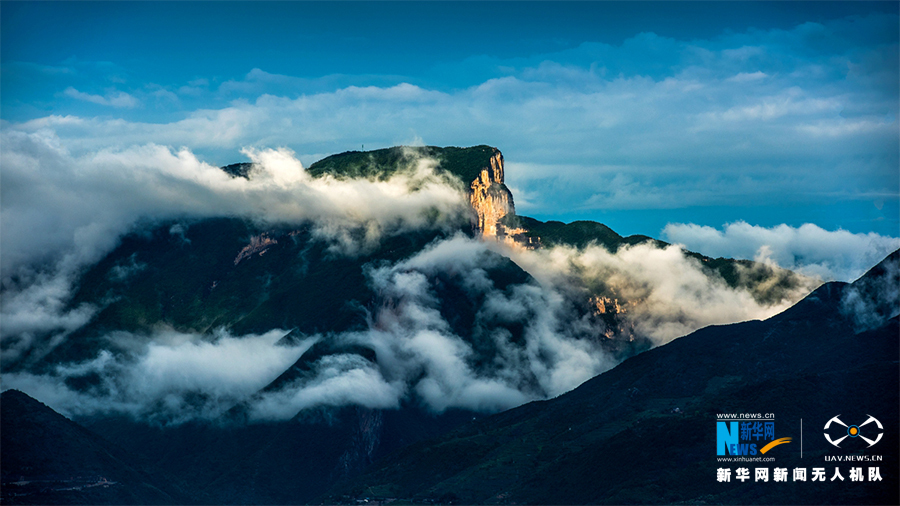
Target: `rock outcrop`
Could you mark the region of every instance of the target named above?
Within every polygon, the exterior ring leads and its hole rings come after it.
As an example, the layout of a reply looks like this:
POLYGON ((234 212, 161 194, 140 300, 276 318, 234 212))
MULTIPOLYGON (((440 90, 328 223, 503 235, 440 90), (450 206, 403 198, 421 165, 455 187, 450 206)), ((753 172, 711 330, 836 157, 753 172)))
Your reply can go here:
POLYGON ((251 257, 257 253, 261 256, 273 245, 277 244, 277 240, 264 233, 259 235, 251 237, 249 245, 247 245, 239 252, 234 261, 234 265, 236 266, 243 260, 251 257))
POLYGON ((526 229, 517 227, 511 227, 503 223, 503 218, 509 215, 515 216, 515 207, 512 193, 506 186, 504 180, 504 161, 502 153, 494 147, 489 161, 489 165, 482 168, 475 179, 470 183, 469 192, 469 202, 475 214, 474 227, 476 234, 480 234, 483 238, 501 241, 513 246, 529 248, 536 248, 539 244, 539 238, 525 237, 526 229))
POLYGON ((485 237, 496 237, 503 234, 505 228, 498 222, 508 214, 515 214, 513 198, 511 193, 504 183, 504 165, 502 153, 496 149, 490 159, 490 165, 481 169, 476 179, 470 183, 469 197, 470 203, 476 215, 475 230, 485 237))

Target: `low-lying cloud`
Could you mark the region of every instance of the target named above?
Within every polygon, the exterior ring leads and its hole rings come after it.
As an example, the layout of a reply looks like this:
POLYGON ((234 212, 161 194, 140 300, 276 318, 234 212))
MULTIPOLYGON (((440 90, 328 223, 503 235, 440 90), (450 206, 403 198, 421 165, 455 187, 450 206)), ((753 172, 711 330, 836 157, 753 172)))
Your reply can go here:
POLYGON ((195 419, 213 419, 239 403, 246 400, 273 380, 300 357, 318 339, 314 336, 293 344, 280 343, 287 331, 274 330, 261 335, 233 336, 222 330, 206 336, 168 331, 161 331, 149 336, 115 332, 107 336, 108 346, 92 360, 80 363, 56 365, 50 372, 40 375, 27 372, 8 373, 3 375, 4 388, 15 388, 26 392, 66 415, 125 414, 156 423, 178 423, 195 419))
MULTIPOLYGON (((762 298, 753 286, 733 288, 722 278, 705 270, 699 260, 690 257, 679 247, 673 244, 662 249, 645 242, 634 246, 626 246, 613 253, 600 246, 592 245, 582 249, 560 246, 549 249, 514 253, 513 259, 543 283, 564 283, 564 279, 578 278, 619 305, 623 320, 634 326, 636 334, 652 339, 655 344, 662 344, 705 326, 757 319, 765 319, 785 309, 804 296, 819 283, 816 279, 797 277, 798 285, 762 298)), ((776 267, 772 266, 772 278, 785 274, 776 267)))
MULTIPOLYGON (((406 168, 386 180, 343 180, 328 176, 313 178, 288 149, 244 149, 253 166, 250 179, 232 178, 217 167, 204 163, 186 148, 177 149, 151 144, 119 150, 103 150, 83 156, 72 156, 53 134, 45 131, 29 134, 7 131, 2 134, 3 154, 0 265, 2 272, 2 299, 0 303, 0 334, 4 366, 27 354, 33 364, 93 317, 103 300, 69 308, 73 285, 84 268, 96 262, 115 247, 123 234, 168 219, 197 219, 222 216, 244 217, 266 224, 290 224, 311 223, 314 238, 326 242, 335 254, 354 255, 376 246, 384 236, 421 228, 455 228, 468 221, 468 208, 458 182, 435 172, 436 161, 409 155, 406 168)), ((117 266, 109 275, 115 278, 130 276, 144 267, 138 264, 117 266)), ((176 227, 169 232, 183 235, 183 230, 176 227)))
POLYGON ((80 415, 117 412, 163 423, 177 423, 193 419, 215 419, 234 406, 243 405, 250 420, 286 420, 311 407, 355 405, 388 410, 413 402, 437 413, 452 408, 494 412, 563 393, 617 364, 624 357, 614 351, 624 343, 645 341, 650 345, 659 345, 708 325, 767 318, 790 306, 818 283, 809 278, 763 303, 752 288, 733 288, 676 245, 661 248, 645 243, 610 252, 594 244, 584 248, 556 247, 537 250, 510 249, 506 244, 458 235, 437 241, 411 257, 392 264, 369 264, 363 268, 376 299, 367 311, 366 329, 290 340, 281 340, 287 331, 274 330, 262 335, 232 336, 220 330, 209 337, 162 330, 146 336, 118 331, 107 336, 108 347, 90 362, 58 365, 44 375, 22 372, 4 375, 4 386, 24 390, 65 413, 80 415), (315 341, 328 341, 334 352, 314 360, 300 376, 264 390, 276 377, 290 368, 315 341), (518 267, 530 274, 511 284, 498 285, 492 276, 500 270, 518 267), (602 296, 611 319, 597 312, 597 296, 602 296), (349 351, 361 347, 374 351, 374 359, 349 351), (459 326, 459 315, 471 310, 470 324, 459 326), (457 287, 456 296, 446 297, 447 286, 457 287))
POLYGON ((900 238, 883 236, 873 232, 856 234, 843 230, 829 231, 808 223, 798 227, 792 227, 784 224, 769 228, 738 222, 725 225, 724 230, 693 224, 668 224, 663 233, 667 240, 685 245, 688 249, 714 257, 753 258, 762 261, 770 260, 776 262, 779 266, 826 280, 853 281, 893 251, 900 247, 900 238))
POLYGON ((244 154, 256 165, 251 179, 232 178, 217 167, 204 163, 185 147, 177 150, 149 143, 120 150, 106 149, 75 158, 54 134, 44 131, 28 134, 8 130, 2 134, 4 157, 2 199, 3 256, 0 264, 6 277, 22 266, 31 266, 47 261, 65 261, 77 265, 93 262, 115 245, 119 237, 139 220, 220 216, 238 216, 278 223, 299 223, 310 219, 320 227, 322 236, 334 238, 346 248, 353 248, 340 229, 365 228, 367 240, 377 241, 380 235, 423 226, 448 226, 466 218, 465 202, 458 186, 434 172, 435 160, 410 159, 410 169, 385 180, 340 180, 327 176, 313 179, 289 149, 243 149, 244 154))
POLYGON ((338 369, 329 361, 324 379, 303 379, 276 392, 264 394, 251 415, 256 419, 284 418, 310 406, 311 401, 327 404, 352 402, 370 407, 395 407, 405 400, 423 403, 428 409, 439 412, 452 407, 491 412, 514 407, 526 401, 560 395, 616 363, 602 348, 597 330, 579 323, 569 301, 553 287, 527 282, 500 289, 491 279, 489 272, 507 261, 479 240, 458 236, 439 242, 408 259, 391 266, 373 267, 368 270, 369 281, 381 304, 370 316, 368 330, 334 336, 335 341, 368 347, 376 351, 376 363, 351 358, 331 359, 346 369, 337 376, 338 369), (474 324, 463 332, 456 331, 441 310, 448 302, 437 297, 438 285, 448 283, 461 287, 475 307, 474 324), (512 324, 522 326, 521 340, 517 341, 507 328, 512 324), (365 379, 365 388, 355 387, 365 379))
POLYGON ((857 281, 844 292, 841 303, 841 312, 852 320, 857 333, 879 327, 888 319, 895 317, 900 313, 900 254, 895 253, 879 266, 877 275, 863 278, 857 281))

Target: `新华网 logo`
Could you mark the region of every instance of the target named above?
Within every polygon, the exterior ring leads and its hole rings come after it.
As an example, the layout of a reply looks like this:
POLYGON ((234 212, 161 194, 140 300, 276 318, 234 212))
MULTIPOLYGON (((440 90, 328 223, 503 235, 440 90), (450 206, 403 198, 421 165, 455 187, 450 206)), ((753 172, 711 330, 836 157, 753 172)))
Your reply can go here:
POLYGON ((717 421, 717 455, 743 456, 760 454, 764 454, 776 446, 791 442, 792 438, 786 437, 775 439, 774 421, 763 421, 717 421))

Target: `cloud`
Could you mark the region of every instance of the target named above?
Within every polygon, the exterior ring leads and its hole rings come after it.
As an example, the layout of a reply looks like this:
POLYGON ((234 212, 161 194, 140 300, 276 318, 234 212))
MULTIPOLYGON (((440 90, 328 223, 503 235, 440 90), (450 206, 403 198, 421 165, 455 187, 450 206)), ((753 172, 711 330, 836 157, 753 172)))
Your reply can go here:
POLYGON ((106 96, 96 95, 81 92, 72 87, 68 87, 64 92, 65 95, 74 99, 117 108, 134 108, 139 106, 140 102, 133 96, 127 93, 120 91, 109 92, 106 96))
POLYGON ((759 71, 754 72, 742 72, 735 75, 727 79, 727 81, 738 82, 756 81, 768 77, 766 73, 759 71))
MULTIPOLYGON (((459 182, 435 173, 436 161, 411 157, 406 161, 407 169, 386 180, 339 180, 330 176, 311 178, 290 150, 246 148, 245 153, 255 165, 251 180, 232 178, 215 166, 204 163, 186 148, 177 150, 157 145, 133 146, 123 150, 104 150, 79 157, 72 156, 52 133, 42 130, 34 133, 2 132, 4 158, 0 223, 4 233, 0 245, 3 295, 0 305, 0 330, 5 365, 26 358, 31 364, 88 321, 99 308, 87 305, 67 309, 72 286, 85 266, 95 263, 116 246, 121 236, 135 228, 163 220, 237 216, 268 224, 312 224, 313 237, 327 243, 334 254, 355 255, 376 246, 383 237, 415 229, 449 229, 468 222, 469 212, 459 182)), ((121 265, 112 275, 124 278, 142 269, 142 265, 121 265)))
POLYGON ((250 417, 254 420, 285 420, 293 417, 302 410, 315 407, 355 405, 378 409, 398 408, 403 394, 403 387, 399 384, 389 384, 374 366, 358 355, 339 354, 327 356, 317 361, 314 379, 301 385, 296 385, 273 392, 263 393, 252 400, 250 417))
POLYGON ((900 238, 886 237, 873 232, 856 234, 843 230, 829 231, 808 223, 798 227, 792 227, 784 224, 769 228, 749 224, 744 221, 726 224, 722 230, 694 224, 668 224, 663 233, 667 240, 685 245, 688 249, 714 257, 722 257, 770 259, 782 267, 827 280, 853 281, 868 269, 900 246, 900 238))
POLYGON ((647 339, 659 345, 705 326, 773 316, 798 300, 816 284, 814 280, 782 293, 775 301, 759 302, 750 289, 731 288, 674 245, 663 249, 647 245, 626 247, 613 254, 598 246, 577 249, 561 247, 538 251, 510 249, 504 245, 457 236, 434 244, 410 258, 392 265, 368 269, 369 281, 378 298, 367 329, 332 337, 336 342, 364 346, 375 351, 375 361, 341 355, 320 361, 316 368, 324 371, 261 395, 252 416, 257 419, 285 419, 312 405, 356 404, 389 409, 412 397, 434 411, 462 408, 491 412, 516 406, 528 401, 560 395, 619 362, 609 346, 618 335, 618 342, 647 339), (439 289, 449 283, 460 287, 476 308, 472 328, 455 328, 450 319, 460 319, 460 307, 439 296, 439 289), (491 281, 490 271, 502 266, 507 255, 536 279, 500 288, 491 281), (621 306, 616 330, 609 327, 611 321, 588 311, 591 292, 603 284, 610 305, 621 306), (521 327, 521 335, 515 335, 508 329, 521 327))
POLYGON ((161 88, 157 88, 149 94, 158 99, 162 100, 166 100, 176 102, 179 100, 178 95, 168 90, 161 88))
POLYGON ((838 192, 842 200, 862 198, 872 192, 888 193, 896 200, 897 122, 888 112, 897 110, 896 98, 856 85, 821 79, 804 83, 780 71, 758 80, 730 80, 693 67, 659 79, 637 76, 606 77, 580 67, 553 68, 544 64, 541 74, 524 73, 490 80, 468 88, 446 92, 410 84, 381 87, 350 86, 300 95, 274 95, 261 84, 260 94, 219 107, 186 111, 180 120, 158 123, 118 119, 88 118, 63 124, 52 117, 9 125, 11 129, 31 133, 48 127, 75 156, 106 149, 122 149, 141 144, 189 145, 194 152, 212 153, 224 163, 233 161, 240 146, 291 146, 301 158, 365 146, 393 146, 415 136, 435 145, 471 145, 487 143, 501 147, 510 163, 528 164, 533 170, 514 183, 529 195, 530 212, 555 214, 572 205, 581 210, 664 209, 739 203, 745 206, 770 205, 775 200, 806 205, 833 203, 838 192), (841 115, 859 108, 861 102, 875 109, 849 119, 841 115), (553 192, 540 191, 552 184, 553 192))
MULTIPOLYGON (((599 246, 589 246, 580 250, 568 247, 561 247, 514 254, 512 258, 531 274, 544 283, 560 284, 566 279, 580 279, 606 299, 604 304, 617 306, 626 327, 632 324, 637 335, 648 337, 656 344, 662 344, 705 326, 757 319, 765 319, 787 308, 805 295, 819 283, 813 279, 799 279, 800 283, 793 288, 779 293, 773 297, 761 297, 750 288, 732 288, 720 277, 705 270, 699 261, 686 255, 682 249, 675 245, 659 248, 646 243, 621 248, 614 254, 599 246)), ((768 276, 778 276, 778 270, 774 269, 768 276)))
POLYGON ((457 184, 434 173, 435 161, 409 159, 410 170, 384 181, 338 180, 331 177, 312 178, 289 149, 247 149, 243 152, 256 164, 253 179, 232 178, 219 169, 203 162, 185 148, 177 150, 153 144, 104 150, 80 157, 72 157, 53 134, 43 130, 35 133, 3 132, 4 154, 2 221, 5 238, 3 245, 2 269, 7 276, 21 266, 66 258, 73 266, 93 262, 116 244, 118 236, 127 231, 138 219, 164 219, 178 217, 240 216, 284 224, 315 220, 320 238, 331 238, 349 251, 375 242, 382 235, 419 227, 442 227, 467 219, 465 202, 457 184), (365 244, 355 244, 350 240, 349 229, 365 228, 365 244))
POLYGON ((26 372, 3 374, 4 388, 17 388, 40 399, 67 416, 91 415, 101 413, 125 413, 153 423, 179 423, 193 419, 213 419, 237 404, 246 400, 273 380, 300 357, 318 338, 312 337, 297 344, 285 345, 278 343, 287 332, 274 330, 261 335, 232 336, 222 330, 207 336, 166 331, 147 336, 118 332, 109 336, 109 349, 101 351, 95 359, 83 363, 57 365, 48 374, 38 375, 26 372), (123 344, 131 344, 135 349, 123 349, 123 344))
MULTIPOLYGON (((145 337, 119 331, 108 336, 110 347, 90 362, 60 365, 50 375, 38 376, 23 371, 4 378, 4 383, 44 395, 72 413, 123 412, 142 418, 155 411, 164 422, 215 417, 234 404, 247 402, 252 420, 284 419, 310 407, 352 404, 389 409, 407 401, 420 402, 435 412, 457 407, 490 412, 561 394, 616 364, 623 357, 610 346, 618 339, 663 343, 707 325, 768 317, 803 296, 805 285, 763 303, 751 290, 730 288, 674 246, 662 250, 641 244, 611 253, 597 246, 521 251, 456 235, 393 265, 370 265, 365 272, 377 299, 366 330, 327 337, 336 341, 374 349, 375 362, 353 355, 334 355, 314 363, 313 373, 276 391, 255 393, 294 362, 302 351, 272 345, 276 330, 262 337, 202 336, 156 331, 145 337), (503 266, 507 256, 533 276, 535 280, 496 287, 489 272, 503 266), (444 316, 467 308, 472 312, 472 327, 460 328, 444 316), (237 371, 216 373, 217 364, 230 365, 238 354, 252 360, 237 371), (439 288, 449 282, 460 288, 466 299, 440 297, 439 288), (96 389, 78 390, 70 384, 88 376, 101 378, 96 389), (603 298, 603 304, 625 309, 605 316, 591 308, 603 298), (129 342, 124 355, 111 352, 129 342)), ((233 215, 275 223, 311 222, 317 236, 342 254, 353 254, 377 242, 381 236, 421 227, 455 227, 467 220, 467 208, 458 184, 435 174, 433 160, 409 157, 406 170, 385 181, 311 178, 291 150, 247 147, 243 152, 254 164, 250 179, 232 178, 184 148, 177 150, 153 144, 73 156, 50 130, 4 132, 3 236, 18 238, 3 244, 4 292, 1 326, 5 357, 30 352, 35 360, 89 320, 98 308, 87 306, 67 309, 69 289, 81 266, 95 262, 140 220, 233 215), (37 335, 45 335, 39 346, 32 342, 37 335), (362 242, 353 230, 365 230, 362 242)), ((143 267, 134 262, 121 265, 112 276, 129 276, 143 267)))
MULTIPOLYGON (((313 180, 300 162, 363 145, 391 146, 412 138, 439 145, 485 144, 500 146, 509 160, 508 175, 530 211, 679 209, 692 206, 770 206, 773 201, 821 207, 837 200, 877 199, 888 210, 898 201, 897 16, 883 14, 798 26, 793 29, 730 33, 691 42, 643 32, 616 45, 587 42, 565 51, 508 59, 481 56, 438 71, 467 77, 451 88, 423 79, 391 76, 327 76, 313 80, 255 70, 216 87, 217 79, 198 78, 170 88, 127 89, 124 82, 102 96, 78 91, 86 88, 80 81, 53 86, 63 97, 117 109, 116 116, 89 117, 72 112, 72 100, 54 107, 55 114, 0 123, 3 146, 1 267, 3 358, 35 350, 34 337, 49 333, 49 347, 82 326, 97 310, 94 306, 65 309, 72 281, 81 267, 95 262, 140 220, 236 215, 260 220, 315 223, 317 237, 330 242, 335 251, 353 255, 386 235, 418 227, 448 226, 466 218, 458 187, 433 174, 431 160, 410 160, 410 171, 388 181, 313 180), (252 180, 228 178, 209 160, 236 161, 240 152, 257 165, 252 180), (159 121, 140 105, 156 93, 166 114, 159 121)), ((4 385, 41 393, 40 399, 80 412, 111 410, 145 414, 153 405, 170 420, 213 416, 229 403, 251 398, 254 417, 282 419, 310 406, 348 403, 391 408, 406 399, 415 399, 438 411, 456 406, 491 411, 564 392, 617 362, 605 344, 610 330, 599 316, 585 311, 591 289, 602 292, 604 305, 620 305, 623 328, 637 337, 661 343, 708 324, 771 316, 801 295, 801 288, 769 303, 759 302, 758 293, 728 288, 675 247, 659 250, 637 245, 612 254, 596 247, 518 252, 454 237, 396 265, 374 266, 367 273, 383 304, 372 311, 369 329, 334 338, 375 348, 377 361, 362 360, 359 356, 335 355, 316 364, 315 375, 281 390, 250 398, 237 378, 216 376, 206 365, 234 360, 233 349, 249 354, 252 382, 259 386, 271 373, 230 337, 166 337, 158 331, 149 336, 116 335, 135 344, 124 360, 111 354, 42 375, 4 374, 4 385), (436 276, 453 279, 478 304, 471 335, 458 330, 443 315, 436 295, 436 276), (504 288, 495 287, 486 270, 508 255, 536 279, 504 288), (167 361, 197 368, 197 375, 172 379, 164 391, 130 384, 164 369, 167 361), (76 391, 65 382, 69 379, 97 373, 107 391, 76 391), (489 361, 468 339, 476 337, 496 351, 489 361)), ((668 225, 665 238, 709 255, 758 259, 827 279, 851 279, 897 245, 898 238, 826 230, 813 225, 764 228, 733 222, 722 231, 703 225, 668 225)), ((262 337, 246 337, 256 350, 280 365, 297 351, 275 348, 262 337)), ((123 277, 141 266, 123 266, 123 277)))
POLYGON ((39 360, 42 355, 50 351, 70 334, 90 321, 98 309, 90 304, 83 304, 71 309, 67 308, 71 293, 70 280, 68 276, 53 275, 47 272, 24 272, 16 280, 4 279, 2 287, 2 318, 0 318, 0 336, 3 346, 3 364, 19 361, 26 356, 37 352, 37 356, 31 356, 32 360, 39 360), (52 336, 44 346, 39 343, 39 337, 48 333, 52 336))
POLYGON ((502 290, 491 281, 489 272, 505 261, 481 241, 458 236, 437 243, 396 265, 370 268, 367 275, 380 303, 370 318, 369 329, 333 337, 336 341, 369 347, 375 351, 376 363, 358 359, 353 363, 342 358, 342 371, 326 363, 326 377, 300 381, 274 393, 266 393, 253 414, 259 419, 291 417, 315 399, 326 404, 351 400, 368 407, 393 407, 411 396, 435 412, 455 407, 491 412, 513 407, 528 401, 561 394, 615 364, 588 329, 569 325, 570 303, 551 286, 543 287, 528 282, 502 290), (483 305, 474 304, 474 326, 460 334, 443 315, 444 310, 459 314, 458 302, 442 299, 434 293, 440 283, 460 286, 471 301, 485 300, 483 305), (514 323, 523 327, 522 342, 517 342, 505 327, 514 323), (350 388, 363 378, 368 378, 367 389, 350 388), (473 344, 473 339, 489 343, 490 352, 473 344))
POLYGON ((840 308, 842 313, 852 319, 857 333, 880 327, 890 318, 896 317, 900 312, 900 260, 900 255, 894 254, 876 268, 882 271, 873 277, 863 278, 847 288, 843 295, 840 308))
MULTIPOLYGON (((440 72, 480 77, 448 89, 433 80, 387 76, 379 83, 364 75, 306 79, 255 69, 218 87, 219 98, 190 103, 199 108, 180 110, 174 121, 148 122, 139 110, 114 119, 84 118, 80 124, 54 124, 49 120, 9 124, 8 128, 30 132, 37 128, 51 128, 74 154, 138 144, 187 145, 196 152, 213 153, 225 163, 244 145, 290 146, 302 158, 317 153, 333 153, 360 146, 391 146, 415 136, 435 145, 471 145, 487 143, 503 148, 508 161, 531 165, 533 174, 515 184, 529 194, 532 212, 556 214, 573 202, 579 210, 664 209, 739 203, 745 207, 785 201, 812 206, 862 198, 876 191, 897 199, 898 131, 897 55, 896 15, 876 14, 780 30, 753 30, 686 42, 649 33, 637 34, 618 45, 585 42, 571 49, 525 57, 468 59, 440 72), (585 176, 577 181, 561 168, 573 168, 585 176), (492 71, 471 73, 472 65, 492 71), (552 183, 553 192, 539 192, 552 183)), ((185 89, 206 89, 211 81, 194 80, 185 89)))
MULTIPOLYGON (((434 243, 408 258, 392 264, 376 263, 362 267, 376 299, 366 306, 367 328, 323 336, 307 336, 294 345, 277 344, 286 333, 277 329, 262 335, 232 336, 220 330, 208 336, 160 330, 146 334, 116 331, 105 336, 105 348, 94 359, 79 363, 58 364, 42 376, 25 370, 3 375, 4 387, 18 388, 67 413, 82 415, 116 412, 160 423, 177 423, 194 419, 214 419, 235 405, 246 406, 250 421, 284 420, 313 407, 355 405, 388 410, 410 403, 438 412, 456 407, 491 413, 564 393, 628 357, 628 343, 661 344, 705 326, 768 317, 786 308, 809 291, 814 283, 803 284, 763 303, 751 289, 731 288, 675 245, 660 249, 648 244, 624 247, 613 254, 594 244, 582 249, 560 247, 538 250, 511 249, 504 244, 458 235, 434 243), (271 389, 261 390, 293 364, 313 343, 323 340, 338 352, 313 360, 300 376, 271 389), (516 269, 509 258, 533 277, 497 284, 516 269), (340 351, 343 347, 372 349, 372 357, 340 351)), ((63 332, 81 325, 80 315, 62 313, 61 305, 48 305, 45 311, 63 332)), ((297 173, 271 174, 272 184, 293 185, 297 173)), ((24 290, 11 299, 24 312, 31 301, 24 290)), ((272 152, 268 156, 285 158, 285 170, 297 162, 284 153, 272 152)), ((125 274, 142 266, 133 262, 124 264, 125 274)), ((89 318, 91 308, 78 308, 89 318)), ((30 290, 47 289, 37 283, 30 290)), ((22 322, 19 329, 35 323, 22 322)))

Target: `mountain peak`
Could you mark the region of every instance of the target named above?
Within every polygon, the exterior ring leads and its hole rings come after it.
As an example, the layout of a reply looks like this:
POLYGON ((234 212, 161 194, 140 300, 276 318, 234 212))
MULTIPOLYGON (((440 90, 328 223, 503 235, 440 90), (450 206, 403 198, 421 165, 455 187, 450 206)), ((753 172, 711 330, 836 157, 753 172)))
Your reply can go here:
MULTIPOLYGON (((416 162, 425 157, 437 161, 436 171, 456 176, 466 189, 467 198, 474 213, 472 221, 474 231, 484 237, 497 238, 513 237, 526 231, 505 226, 501 220, 506 216, 515 214, 513 195, 504 183, 504 165, 503 156, 499 149, 485 144, 471 147, 399 146, 368 151, 349 151, 329 156, 310 165, 306 170, 315 178, 327 174, 340 179, 351 179, 362 178, 384 180, 399 172, 414 169, 416 162)), ((250 178, 252 163, 235 163, 220 168, 233 177, 250 178)))

